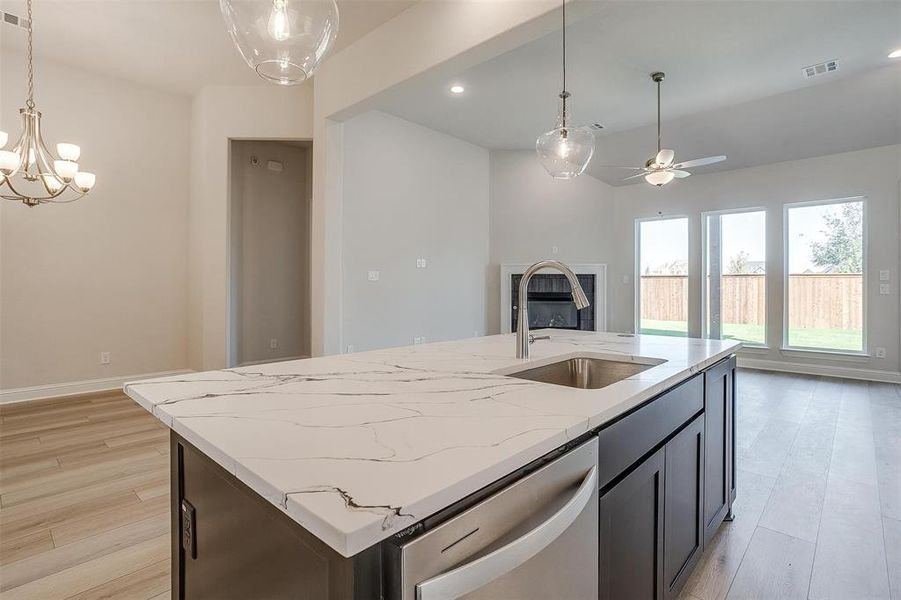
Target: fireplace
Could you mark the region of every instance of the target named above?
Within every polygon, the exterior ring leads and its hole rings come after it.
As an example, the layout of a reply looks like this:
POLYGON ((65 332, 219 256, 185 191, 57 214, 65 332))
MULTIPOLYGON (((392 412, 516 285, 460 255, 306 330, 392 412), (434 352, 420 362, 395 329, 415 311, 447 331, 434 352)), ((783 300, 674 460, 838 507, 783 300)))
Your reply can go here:
MULTIPOLYGON (((595 327, 595 302, 583 310, 577 310, 571 296, 571 288, 568 281, 564 275, 555 273, 537 273, 529 281, 529 329, 549 328, 594 331, 595 327)), ((519 287, 523 274, 510 274, 510 331, 516 332, 519 301, 519 287)), ((596 298, 596 274, 578 274, 577 278, 589 300, 596 298)))

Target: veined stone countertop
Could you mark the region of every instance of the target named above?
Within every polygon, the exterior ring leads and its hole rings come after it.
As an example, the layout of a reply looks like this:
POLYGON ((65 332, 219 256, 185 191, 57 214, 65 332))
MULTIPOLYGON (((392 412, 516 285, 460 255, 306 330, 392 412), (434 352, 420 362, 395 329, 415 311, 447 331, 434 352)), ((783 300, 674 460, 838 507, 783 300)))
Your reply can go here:
POLYGON ((513 334, 211 371, 128 383, 124 391, 157 418, 342 555, 351 556, 459 500, 630 409, 734 352, 740 345, 736 342, 653 336, 623 337, 613 333, 550 330, 552 339, 534 342, 531 361, 516 360, 513 334), (512 378, 499 374, 553 362, 576 355, 642 362, 639 356, 667 361, 602 389, 584 390, 512 378))

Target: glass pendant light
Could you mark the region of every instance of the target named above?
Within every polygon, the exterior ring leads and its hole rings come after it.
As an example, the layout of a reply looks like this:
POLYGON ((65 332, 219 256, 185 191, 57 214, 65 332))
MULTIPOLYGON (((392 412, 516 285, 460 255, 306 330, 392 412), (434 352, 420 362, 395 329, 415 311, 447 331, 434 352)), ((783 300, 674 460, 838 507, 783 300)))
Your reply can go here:
POLYGON ((567 103, 571 95, 566 89, 566 0, 563 0, 563 89, 559 95, 560 101, 560 108, 555 128, 540 135, 536 141, 536 149, 540 162, 552 177, 560 179, 571 179, 583 173, 594 153, 595 141, 593 133, 586 127, 571 127, 567 103))
POLYGON ((332 47, 337 36, 339 21, 338 7, 334 0, 220 0, 220 8, 230 34, 245 61, 265 80, 282 85, 294 85, 302 83, 311 76, 332 47))

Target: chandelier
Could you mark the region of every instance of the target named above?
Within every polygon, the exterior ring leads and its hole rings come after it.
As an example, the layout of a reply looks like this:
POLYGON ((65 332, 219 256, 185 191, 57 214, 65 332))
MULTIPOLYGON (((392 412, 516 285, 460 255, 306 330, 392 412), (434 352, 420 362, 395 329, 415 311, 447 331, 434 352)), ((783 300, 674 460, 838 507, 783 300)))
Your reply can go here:
POLYGON ((24 108, 19 109, 23 120, 23 131, 11 150, 4 150, 8 140, 8 134, 0 130, 0 197, 7 200, 19 201, 29 206, 36 206, 43 203, 62 203, 74 201, 88 193, 95 184, 95 174, 79 170, 78 159, 80 155, 80 147, 70 143, 56 144, 57 156, 47 149, 42 137, 41 124, 42 113, 35 108, 33 73, 33 35, 32 0, 27 0, 28 37, 27 42, 27 70, 28 96, 24 108))

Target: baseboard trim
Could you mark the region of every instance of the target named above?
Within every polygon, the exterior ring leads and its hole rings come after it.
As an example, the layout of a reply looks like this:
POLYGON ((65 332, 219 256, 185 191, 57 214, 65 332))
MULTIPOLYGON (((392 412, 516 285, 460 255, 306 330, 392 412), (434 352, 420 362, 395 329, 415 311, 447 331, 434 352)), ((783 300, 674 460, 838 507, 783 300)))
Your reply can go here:
POLYGON ((812 364, 761 359, 746 357, 739 355, 737 361, 738 367, 760 370, 795 373, 853 379, 901 384, 901 373, 897 372, 841 366, 812 364))
POLYGON ((290 361, 310 358, 310 356, 302 355, 294 356, 280 358, 270 359, 266 359, 244 362, 238 365, 238 367, 244 367, 265 364, 290 361))
POLYGON ((0 390, 0 404, 8 404, 80 394, 106 391, 120 389, 126 382, 153 378, 184 374, 192 371, 186 369, 171 371, 112 377, 108 378, 53 384, 47 385, 0 390))

